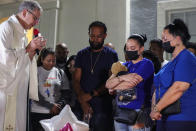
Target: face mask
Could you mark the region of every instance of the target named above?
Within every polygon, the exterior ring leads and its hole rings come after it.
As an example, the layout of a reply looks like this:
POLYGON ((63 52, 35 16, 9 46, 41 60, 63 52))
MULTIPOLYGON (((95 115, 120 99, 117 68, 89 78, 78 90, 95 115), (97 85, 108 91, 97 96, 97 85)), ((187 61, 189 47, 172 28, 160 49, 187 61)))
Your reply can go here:
POLYGON ((104 43, 104 41, 99 43, 95 43, 95 42, 89 40, 90 45, 91 49, 96 50, 98 50, 102 48, 104 43))
POLYGON ((170 41, 166 42, 163 43, 163 48, 166 52, 170 53, 174 53, 173 52, 175 48, 176 47, 172 47, 170 43, 170 41))
POLYGON ((126 54, 129 60, 135 60, 139 58, 138 51, 126 51, 126 54))

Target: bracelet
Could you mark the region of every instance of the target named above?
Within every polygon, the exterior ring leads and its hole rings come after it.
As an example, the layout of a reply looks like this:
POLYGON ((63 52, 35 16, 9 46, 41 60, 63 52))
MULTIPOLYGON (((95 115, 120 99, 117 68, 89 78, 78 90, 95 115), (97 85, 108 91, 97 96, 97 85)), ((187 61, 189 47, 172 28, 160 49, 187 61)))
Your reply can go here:
POLYGON ((157 109, 157 105, 156 104, 153 108, 153 111, 156 112, 160 112, 158 108, 157 109))

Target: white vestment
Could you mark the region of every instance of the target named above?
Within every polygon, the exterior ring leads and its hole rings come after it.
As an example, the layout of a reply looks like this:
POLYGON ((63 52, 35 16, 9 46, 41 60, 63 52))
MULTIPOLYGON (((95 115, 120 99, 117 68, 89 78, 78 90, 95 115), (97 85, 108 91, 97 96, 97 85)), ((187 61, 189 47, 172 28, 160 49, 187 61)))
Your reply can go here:
POLYGON ((37 79, 37 68, 35 58, 31 61, 28 55, 26 52, 25 48, 27 44, 26 32, 17 19, 15 15, 12 15, 7 21, 3 22, 0 26, 0 131, 26 131, 26 121, 27 101, 27 97, 28 85, 30 86, 29 93, 30 98, 35 99, 33 100, 38 100, 37 79))

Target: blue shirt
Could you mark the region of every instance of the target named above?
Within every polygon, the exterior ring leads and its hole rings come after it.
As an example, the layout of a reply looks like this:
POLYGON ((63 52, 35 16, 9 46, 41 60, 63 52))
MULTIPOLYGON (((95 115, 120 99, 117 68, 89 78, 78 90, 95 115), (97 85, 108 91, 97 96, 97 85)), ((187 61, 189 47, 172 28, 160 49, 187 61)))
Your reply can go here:
POLYGON ((196 57, 191 53, 188 50, 184 49, 184 50, 180 52, 178 56, 167 64, 155 75, 154 80, 154 84, 156 88, 156 100, 157 100, 163 96, 164 94, 172 84, 176 81, 180 81, 190 83, 191 85, 185 93, 184 91, 184 93, 180 99, 181 105, 181 113, 173 115, 171 115, 166 119, 174 121, 176 120, 187 121, 196 121, 196 112, 195 114, 196 108, 196 57), (160 88, 160 93, 159 90, 159 86, 160 88))
MULTIPOLYGON (((78 52, 75 63, 75 67, 77 68, 81 68, 82 72, 81 80, 80 81, 80 85, 84 92, 88 93, 92 91, 101 87, 106 81, 109 77, 109 72, 113 63, 118 61, 118 57, 116 52, 113 49, 106 47, 105 46, 101 52, 92 52, 90 47, 87 47, 78 52), (92 75, 91 70, 93 66, 94 73, 92 75), (91 54, 92 56, 92 63, 91 60, 91 54)), ((107 98, 101 97, 93 97, 93 98, 90 102, 92 108, 94 107, 93 111, 100 110, 101 110, 102 107, 106 105, 107 107, 107 104, 102 104, 105 102, 107 103, 107 99, 111 104, 111 99, 109 100, 107 98)))
POLYGON ((119 105, 120 107, 125 108, 136 109, 140 109, 143 104, 145 107, 149 107, 151 102, 151 90, 153 82, 154 73, 154 69, 153 65, 151 61, 145 58, 144 57, 141 61, 135 64, 134 65, 131 61, 129 62, 124 63, 124 64, 128 69, 129 73, 136 73, 142 77, 143 79, 143 81, 139 83, 136 87, 137 97, 138 98, 134 100, 129 103, 130 104, 124 105, 119 105))

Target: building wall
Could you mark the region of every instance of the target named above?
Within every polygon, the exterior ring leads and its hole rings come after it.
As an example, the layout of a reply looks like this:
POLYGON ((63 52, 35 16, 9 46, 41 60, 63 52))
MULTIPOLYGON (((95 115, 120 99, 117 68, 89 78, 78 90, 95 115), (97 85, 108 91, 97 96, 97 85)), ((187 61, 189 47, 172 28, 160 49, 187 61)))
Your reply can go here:
POLYGON ((157 15, 156 17, 157 11, 157 0, 145 0, 145 3, 144 0, 131 0, 131 12, 130 25, 130 30, 131 34, 133 33, 146 34, 147 36, 148 41, 146 42, 145 47, 147 49, 149 47, 148 42, 152 39, 156 38, 157 30, 156 31, 157 23, 157 15))
POLYGON ((196 1, 194 0, 159 0, 157 6, 157 36, 160 37, 161 37, 161 33, 165 25, 168 24, 168 12, 175 11, 183 11, 191 9, 194 9, 195 11, 196 5, 196 1))
MULTIPOLYGON (((53 21, 56 19, 55 14, 49 15, 45 13, 51 11, 50 7, 45 10, 43 16, 47 16, 51 18, 45 20, 41 19, 42 22, 37 27, 41 28, 42 34, 50 37, 52 36, 47 34, 52 34, 56 31, 56 37, 53 39, 51 39, 49 46, 55 47, 50 43, 53 43, 53 40, 59 42, 66 42, 70 50, 70 55, 75 54, 81 49, 89 45, 88 40, 88 26, 92 21, 99 20, 104 22, 108 28, 108 36, 104 43, 110 42, 114 44, 115 48, 119 55, 119 58, 122 59, 124 58, 123 50, 123 46, 127 37, 126 36, 127 31, 126 18, 126 2, 130 0, 59 0, 61 6, 53 9, 58 10, 57 13, 58 17, 57 22, 57 30, 54 30, 54 26, 56 26, 53 21), (48 23, 53 23, 48 27, 46 27, 48 23), (45 30, 50 31, 45 33, 45 30)), ((4 11, 0 12, 0 18, 6 17, 16 12, 18 5, 21 0, 0 0, 0 7, 6 7, 4 11), (13 11, 7 8, 9 5, 13 5, 13 11)), ((55 0, 38 0, 42 5, 46 5, 50 1, 57 1, 55 0)))
MULTIPOLYGON (((55 23, 57 22, 57 28, 55 27, 56 30, 52 29, 54 28, 53 24, 49 27, 41 26, 44 28, 50 28, 45 30, 50 30, 49 36, 54 33, 56 37, 53 40, 57 42, 66 42, 70 50, 70 55, 75 54, 81 49, 89 45, 88 40, 88 27, 91 22, 95 20, 99 20, 104 22, 108 28, 108 36, 104 43, 110 42, 114 44, 115 48, 118 53, 121 60, 124 60, 123 47, 126 40, 130 34, 135 33, 143 33, 147 35, 148 40, 145 45, 146 50, 149 47, 148 42, 152 39, 156 38, 160 38, 162 29, 166 23, 166 15, 165 11, 172 9, 182 8, 180 6, 181 4, 183 8, 191 8, 196 4, 193 4, 195 0, 144 0, 125 0, 60 0, 60 7, 54 8, 54 10, 57 10, 58 19, 55 23), (169 3, 173 3, 168 5, 164 3, 169 3), (156 3, 159 2, 159 4, 156 3)), ((10 15, 17 10, 17 6, 21 0, 0 0, 0 18, 6 17, 10 15), (6 5, 3 12, 2 5, 6 5), (11 7, 7 8, 10 3, 11 7)), ((57 1, 55 0, 38 0, 43 6, 50 1, 57 1)), ((55 19, 54 14, 53 16, 49 15, 50 19, 55 19)), ((47 20, 43 22, 51 23, 52 20, 47 20)), ((50 12, 50 6, 45 12, 50 12)), ((45 35, 43 30, 43 35, 45 35)), ((53 43, 53 47, 55 46, 53 43)))
POLYGON ((62 0, 60 1, 59 16, 58 29, 57 38, 57 42, 63 42, 67 43, 68 46, 71 54, 76 54, 78 50, 88 45, 88 25, 94 20, 95 20, 96 13, 95 6, 95 0, 85 0, 79 1, 81 0, 62 0))
POLYGON ((88 27, 90 23, 96 20, 97 20, 101 21, 105 23, 108 29, 108 35, 105 41, 105 43, 110 42, 114 44, 115 48, 119 55, 119 59, 124 59, 123 48, 126 38, 126 0, 65 0, 61 0, 60 3, 61 3, 59 11, 59 21, 58 28, 57 41, 60 42, 66 42, 71 51, 70 54, 75 54, 81 49, 89 45, 88 40, 88 27))

